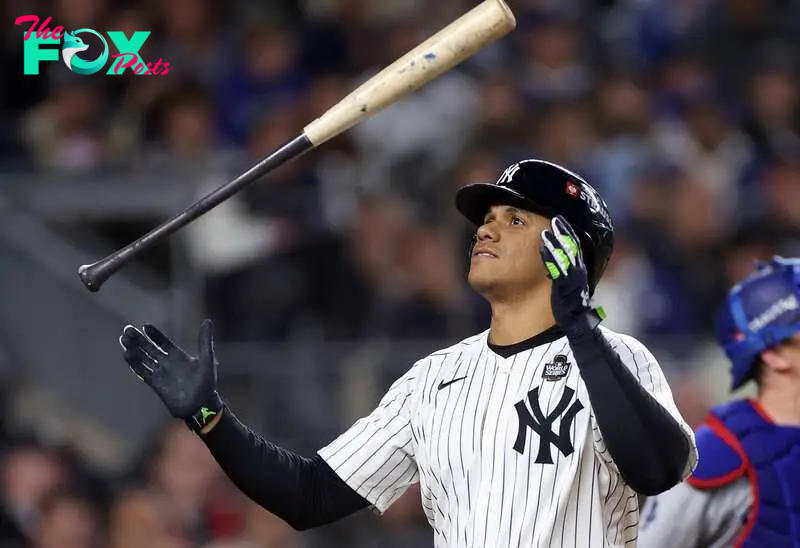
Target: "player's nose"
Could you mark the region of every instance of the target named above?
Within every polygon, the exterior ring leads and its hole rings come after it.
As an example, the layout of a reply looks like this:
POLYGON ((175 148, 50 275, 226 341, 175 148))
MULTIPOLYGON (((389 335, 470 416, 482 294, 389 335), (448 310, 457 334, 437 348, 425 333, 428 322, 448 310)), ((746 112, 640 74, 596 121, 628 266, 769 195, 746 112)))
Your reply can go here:
POLYGON ((497 241, 498 237, 498 233, 491 222, 489 223, 485 223, 479 227, 476 233, 476 237, 477 241, 497 241))

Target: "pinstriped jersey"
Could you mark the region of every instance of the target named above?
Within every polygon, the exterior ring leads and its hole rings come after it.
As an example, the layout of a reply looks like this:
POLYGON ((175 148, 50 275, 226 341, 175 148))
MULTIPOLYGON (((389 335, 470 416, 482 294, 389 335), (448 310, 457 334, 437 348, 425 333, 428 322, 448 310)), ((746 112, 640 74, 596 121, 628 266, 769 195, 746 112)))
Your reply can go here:
MULTIPOLYGON (((421 359, 391 386, 374 411, 318 452, 340 477, 382 513, 411 485, 419 481, 424 511, 433 530, 436 548, 587 547, 635 546, 638 531, 639 509, 637 494, 623 481, 604 444, 592 410, 588 394, 565 336, 534 337, 534 343, 505 358, 488 346, 488 330, 421 359)), ((661 368, 654 357, 637 339, 601 328, 612 346, 641 383, 682 425, 693 449, 686 475, 692 470, 697 459, 693 433, 679 413, 661 368)))

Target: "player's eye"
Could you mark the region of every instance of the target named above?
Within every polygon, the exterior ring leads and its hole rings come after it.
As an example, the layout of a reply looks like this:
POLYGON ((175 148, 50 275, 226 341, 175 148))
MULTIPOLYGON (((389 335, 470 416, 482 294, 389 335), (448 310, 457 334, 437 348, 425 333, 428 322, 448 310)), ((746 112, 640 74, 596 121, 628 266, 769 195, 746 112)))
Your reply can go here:
POLYGON ((525 222, 521 217, 517 216, 512 216, 511 220, 511 224, 514 225, 523 225, 526 223, 525 222))

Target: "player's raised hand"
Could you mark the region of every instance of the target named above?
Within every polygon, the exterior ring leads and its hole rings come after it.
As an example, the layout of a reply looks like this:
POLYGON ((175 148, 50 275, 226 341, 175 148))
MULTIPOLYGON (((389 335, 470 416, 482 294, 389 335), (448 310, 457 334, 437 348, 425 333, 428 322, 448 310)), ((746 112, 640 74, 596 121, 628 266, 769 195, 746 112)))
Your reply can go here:
POLYGON ((551 228, 543 231, 540 251, 547 273, 553 282, 551 298, 551 305, 555 320, 569 335, 580 335, 592 330, 602 320, 602 310, 594 310, 591 306, 587 271, 577 235, 567 221, 561 216, 556 216, 551 222, 551 228))
POLYGON ((190 356, 153 325, 144 325, 141 330, 131 325, 125 326, 119 340, 123 350, 123 357, 137 377, 150 387, 163 402, 173 417, 184 419, 193 430, 200 431, 222 411, 222 402, 217 390, 217 362, 215 356, 211 320, 205 320, 201 326, 198 338, 198 357, 190 356))

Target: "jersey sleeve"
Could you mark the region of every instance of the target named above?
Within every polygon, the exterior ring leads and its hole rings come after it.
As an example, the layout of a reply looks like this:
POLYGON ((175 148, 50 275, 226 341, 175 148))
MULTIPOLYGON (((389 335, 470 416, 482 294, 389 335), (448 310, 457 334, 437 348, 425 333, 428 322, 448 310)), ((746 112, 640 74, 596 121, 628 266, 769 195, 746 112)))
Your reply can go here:
POLYGON ((711 490, 699 490, 684 481, 658 496, 647 499, 641 513, 638 542, 637 546, 641 548, 659 548, 666 545, 684 548, 704 548, 710 546, 732 546, 744 526, 745 520, 752 505, 752 497, 746 480, 741 480, 722 488, 711 490))
POLYGON ((317 452, 349 486, 373 505, 374 509, 382 513, 387 509, 412 485, 418 481, 419 476, 415 458, 415 445, 411 428, 411 423, 417 383, 423 370, 423 363, 417 363, 391 386, 378 405, 369 415, 358 420, 345 432, 329 444, 317 452))
MULTIPOLYGON (((623 363, 634 375, 647 392, 653 396, 655 400, 663 406, 678 423, 686 436, 690 446, 690 453, 688 462, 683 474, 684 480, 689 476, 697 463, 698 453, 693 430, 682 416, 675 403, 671 389, 661 368, 655 357, 643 344, 633 337, 617 334, 609 338, 610 345, 618 354, 623 363)), ((609 467, 617 469, 606 448, 599 428, 594 417, 592 415, 594 444, 597 452, 609 467)))
POLYGON ((700 548, 702 539, 707 536, 704 525, 704 517, 709 494, 695 489, 683 482, 655 497, 647 498, 641 513, 637 546, 641 548, 660 548, 667 544, 684 548, 700 548))

